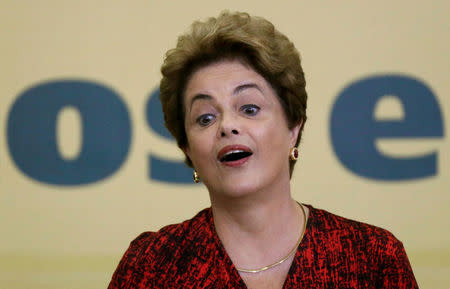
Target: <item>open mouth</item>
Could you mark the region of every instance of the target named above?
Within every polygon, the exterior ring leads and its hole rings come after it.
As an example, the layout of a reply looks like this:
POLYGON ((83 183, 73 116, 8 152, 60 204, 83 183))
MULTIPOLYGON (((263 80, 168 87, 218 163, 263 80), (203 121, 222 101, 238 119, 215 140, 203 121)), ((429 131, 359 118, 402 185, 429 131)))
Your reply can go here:
POLYGON ((230 162, 235 161, 251 156, 252 154, 251 152, 240 150, 231 150, 233 151, 229 151, 219 158, 220 162, 230 162))
POLYGON ((240 166, 247 162, 253 154, 252 150, 248 147, 244 145, 238 144, 229 145, 222 148, 219 152, 217 156, 217 160, 223 164, 227 166, 235 167, 240 166))

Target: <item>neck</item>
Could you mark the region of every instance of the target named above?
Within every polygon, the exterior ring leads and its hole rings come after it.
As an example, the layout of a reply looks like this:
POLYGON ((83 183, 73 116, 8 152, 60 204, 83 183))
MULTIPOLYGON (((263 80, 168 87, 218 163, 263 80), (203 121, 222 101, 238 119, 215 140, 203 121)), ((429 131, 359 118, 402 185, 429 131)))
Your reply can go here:
POLYGON ((290 182, 288 174, 281 174, 268 185, 265 185, 262 189, 255 191, 246 191, 239 194, 231 194, 227 192, 221 192, 209 191, 216 229, 219 233, 223 227, 232 227, 236 230, 253 234, 263 232, 271 224, 278 220, 273 216, 289 218, 284 214, 293 213, 291 209, 293 201, 291 197, 290 186, 290 182))
POLYGON ((291 197, 289 188, 275 192, 263 192, 251 194, 247 194, 243 197, 235 198, 224 200, 218 200, 211 196, 213 214, 216 231, 228 254, 236 266, 248 268, 257 268, 268 264, 281 258, 292 249, 297 242, 302 230, 303 224, 303 218, 302 213, 298 205, 291 197))
POLYGON ((240 230, 243 233, 256 234, 260 234, 270 229, 270 225, 282 220, 280 219, 289 218, 293 212, 292 207, 293 201, 289 193, 280 193, 276 197, 272 196, 276 194, 261 196, 254 195, 230 199, 226 201, 221 200, 221 202, 211 197, 212 209, 214 217, 214 221, 217 230, 226 229, 240 230))

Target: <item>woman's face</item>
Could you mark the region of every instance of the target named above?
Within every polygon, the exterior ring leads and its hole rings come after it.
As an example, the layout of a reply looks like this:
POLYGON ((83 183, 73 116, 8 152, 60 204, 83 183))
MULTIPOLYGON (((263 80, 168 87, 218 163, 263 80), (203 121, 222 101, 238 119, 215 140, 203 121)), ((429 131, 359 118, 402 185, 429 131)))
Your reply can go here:
POLYGON ((229 60, 213 63, 194 72, 187 84, 184 97, 185 109, 185 128, 187 136, 188 145, 184 150, 191 160, 201 179, 206 185, 213 196, 231 196, 236 197, 255 192, 279 188, 277 185, 289 185, 289 149, 295 145, 300 125, 290 130, 281 105, 275 92, 267 81, 252 69, 238 62, 229 60))

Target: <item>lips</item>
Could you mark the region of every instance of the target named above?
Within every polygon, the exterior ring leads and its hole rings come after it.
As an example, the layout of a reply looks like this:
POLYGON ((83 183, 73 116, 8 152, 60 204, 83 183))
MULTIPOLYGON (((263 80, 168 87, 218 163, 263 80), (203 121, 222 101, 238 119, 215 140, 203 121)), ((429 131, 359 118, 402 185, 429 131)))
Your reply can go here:
POLYGON ((246 162, 248 159, 253 153, 249 147, 241 145, 228 145, 230 146, 226 146, 220 150, 217 156, 217 159, 222 163, 229 166, 235 166, 240 165, 246 162))

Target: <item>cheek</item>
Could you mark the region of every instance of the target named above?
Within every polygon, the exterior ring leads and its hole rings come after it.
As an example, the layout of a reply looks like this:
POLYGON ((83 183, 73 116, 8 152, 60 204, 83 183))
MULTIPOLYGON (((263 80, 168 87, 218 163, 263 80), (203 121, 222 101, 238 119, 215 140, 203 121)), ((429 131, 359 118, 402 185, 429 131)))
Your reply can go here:
POLYGON ((261 155, 264 159, 270 163, 277 163, 286 161, 287 162, 289 149, 290 145, 289 130, 279 125, 268 124, 262 129, 255 131, 254 137, 258 139, 256 140, 258 143, 258 148, 262 154, 261 155))
POLYGON ((269 122, 254 133, 255 135, 262 140, 269 146, 276 145, 276 146, 288 144, 290 139, 289 138, 289 131, 287 127, 285 127, 284 123, 269 122))
POLYGON ((193 162, 195 166, 196 164, 205 162, 211 154, 211 150, 213 146, 212 142, 212 138, 205 132, 191 132, 187 134, 189 145, 188 155, 193 162))

